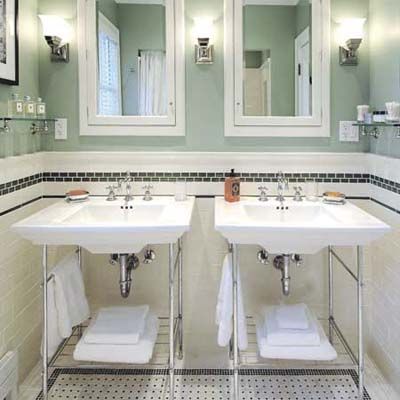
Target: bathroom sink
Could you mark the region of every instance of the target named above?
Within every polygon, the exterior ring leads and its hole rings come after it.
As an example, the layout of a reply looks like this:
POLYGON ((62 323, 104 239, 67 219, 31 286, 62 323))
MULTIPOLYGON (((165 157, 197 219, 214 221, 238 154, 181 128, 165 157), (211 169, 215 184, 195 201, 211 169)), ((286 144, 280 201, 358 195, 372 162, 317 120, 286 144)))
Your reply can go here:
POLYGON ((120 199, 110 203, 104 198, 91 198, 88 202, 71 204, 63 200, 13 225, 12 229, 25 238, 36 244, 61 245, 79 245, 93 253, 99 254, 120 253, 137 253, 149 244, 162 244, 175 242, 190 228, 194 199, 190 197, 185 201, 177 203, 173 197, 153 197, 152 201, 145 201, 140 197, 135 197, 127 209, 123 208, 124 202, 120 199))
POLYGON ((296 202, 288 198, 283 204, 284 209, 282 211, 280 202, 273 200, 266 202, 261 202, 256 198, 243 198, 237 203, 228 203, 222 198, 217 197, 215 203, 215 227, 230 243, 241 244, 256 244, 261 246, 271 253, 286 254, 314 254, 330 245, 341 246, 348 246, 365 245, 389 232, 390 227, 384 223, 349 202, 344 205, 335 205, 325 204, 320 200, 316 202, 296 202))

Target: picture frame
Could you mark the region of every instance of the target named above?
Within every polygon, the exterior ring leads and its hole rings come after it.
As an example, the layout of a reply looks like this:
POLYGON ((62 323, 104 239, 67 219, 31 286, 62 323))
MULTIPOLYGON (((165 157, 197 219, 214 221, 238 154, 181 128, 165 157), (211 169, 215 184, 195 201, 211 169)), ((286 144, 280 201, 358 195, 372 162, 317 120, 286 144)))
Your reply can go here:
POLYGON ((19 52, 18 29, 18 5, 19 0, 0 0, 0 83, 11 85, 19 85, 19 52))

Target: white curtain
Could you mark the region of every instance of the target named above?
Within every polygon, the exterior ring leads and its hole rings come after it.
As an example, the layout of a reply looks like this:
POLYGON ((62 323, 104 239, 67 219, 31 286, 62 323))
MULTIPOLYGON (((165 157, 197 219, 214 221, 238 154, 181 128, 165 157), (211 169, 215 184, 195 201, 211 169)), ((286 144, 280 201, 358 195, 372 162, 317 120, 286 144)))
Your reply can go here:
POLYGON ((152 116, 167 115, 167 94, 166 71, 166 61, 165 52, 161 51, 142 50, 141 53, 139 67, 139 115, 152 116))

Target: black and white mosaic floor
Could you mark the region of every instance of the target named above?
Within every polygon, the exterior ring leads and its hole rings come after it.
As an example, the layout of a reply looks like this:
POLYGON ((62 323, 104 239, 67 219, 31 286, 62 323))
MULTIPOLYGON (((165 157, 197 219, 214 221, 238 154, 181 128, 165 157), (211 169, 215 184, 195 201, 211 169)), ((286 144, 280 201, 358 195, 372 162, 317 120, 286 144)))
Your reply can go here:
MULTIPOLYGON (((60 400, 169 400, 168 387, 168 375, 166 370, 149 369, 139 370, 91 369, 55 369, 49 381, 50 392, 49 399, 60 400)), ((357 373, 351 369, 336 369, 332 370, 318 369, 256 370, 241 370, 241 400, 357 400, 357 373)), ((175 400, 227 400, 232 398, 232 378, 230 370, 183 370, 177 370, 176 377, 175 400)), ((370 396, 365 391, 364 399, 369 400, 370 396)), ((42 399, 41 393, 37 399, 42 399)))

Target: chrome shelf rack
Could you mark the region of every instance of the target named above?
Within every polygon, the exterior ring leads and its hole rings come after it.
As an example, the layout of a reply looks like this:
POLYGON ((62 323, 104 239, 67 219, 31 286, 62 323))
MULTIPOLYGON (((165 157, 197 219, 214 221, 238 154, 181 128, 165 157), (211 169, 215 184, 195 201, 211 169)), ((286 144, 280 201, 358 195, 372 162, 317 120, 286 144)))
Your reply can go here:
MULTIPOLYGON (((146 366, 163 368, 168 370, 169 382, 169 399, 173 400, 175 388, 175 364, 176 358, 183 360, 183 255, 182 240, 180 237, 176 244, 172 243, 169 244, 169 277, 168 281, 169 289, 169 316, 160 318, 160 329, 156 346, 165 346, 165 357, 160 359, 153 358, 150 363, 144 365, 140 365, 140 369, 146 366), (177 283, 177 312, 175 315, 175 285, 177 283)), ((108 364, 105 366, 100 363, 91 363, 73 362, 72 352, 68 350, 73 346, 75 346, 87 324, 75 327, 71 337, 64 340, 50 361, 48 355, 48 306, 47 304, 48 284, 52 277, 48 275, 48 245, 42 245, 42 264, 43 274, 42 278, 43 282, 42 286, 43 292, 43 334, 42 369, 42 388, 41 399, 48 400, 50 387, 49 383, 49 372, 50 368, 61 368, 65 369, 72 368, 97 368, 102 367, 119 369, 124 368, 121 364, 108 364), (62 359, 67 362, 59 364, 62 359)), ((82 268, 82 250, 79 246, 77 250, 80 268, 82 268)), ((138 365, 126 364, 125 368, 130 368, 135 367, 138 365)))
POLYGON ((396 133, 396 138, 400 138, 400 122, 376 122, 372 123, 356 123, 352 125, 359 127, 359 132, 361 136, 370 136, 376 139, 380 137, 382 133, 386 128, 390 128, 395 129, 396 133))
MULTIPOLYGON (((328 329, 328 337, 331 344, 334 345, 334 337, 338 338, 351 362, 357 366, 358 370, 358 398, 361 400, 365 399, 364 380, 365 371, 364 362, 364 343, 363 320, 363 294, 364 280, 363 276, 364 268, 364 262, 363 247, 357 246, 357 271, 355 274, 352 270, 342 259, 330 245, 328 248, 328 314, 329 316, 327 321, 328 329), (333 284, 334 270, 334 258, 357 283, 357 320, 358 354, 355 354, 335 319, 334 312, 334 289, 333 284)), ((265 367, 266 362, 256 360, 255 362, 249 363, 246 362, 246 357, 241 357, 238 345, 238 282, 239 260, 238 244, 229 244, 232 267, 233 323, 233 331, 230 345, 229 354, 232 361, 233 377, 233 391, 234 395, 233 400, 240 400, 240 369, 244 367, 265 367)))
POLYGON ((40 133, 48 133, 50 130, 49 123, 55 123, 57 119, 51 118, 34 118, 12 117, 0 117, 0 122, 2 122, 2 126, 0 128, 0 133, 9 133, 13 130, 11 130, 10 122, 30 122, 31 124, 30 130, 33 135, 40 133))

